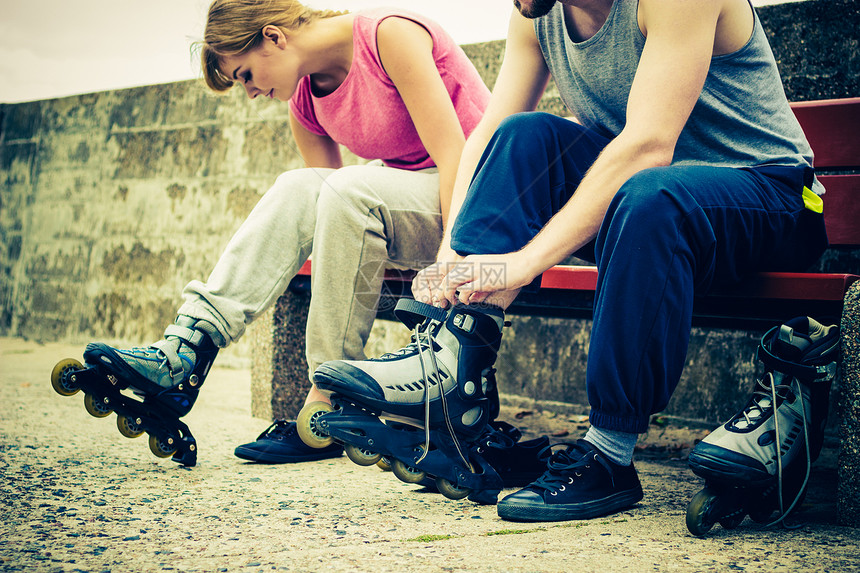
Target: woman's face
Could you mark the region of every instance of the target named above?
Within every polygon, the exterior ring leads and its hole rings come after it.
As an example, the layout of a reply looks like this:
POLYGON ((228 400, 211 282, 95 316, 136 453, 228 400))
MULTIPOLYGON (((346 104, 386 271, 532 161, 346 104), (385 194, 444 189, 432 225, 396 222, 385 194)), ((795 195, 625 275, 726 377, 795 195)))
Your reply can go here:
POLYGON ((221 57, 221 70, 226 75, 244 86, 248 97, 252 99, 261 96, 287 101, 292 97, 300 78, 298 62, 288 44, 284 35, 275 26, 267 26, 263 31, 264 36, 263 43, 250 51, 240 55, 221 57))

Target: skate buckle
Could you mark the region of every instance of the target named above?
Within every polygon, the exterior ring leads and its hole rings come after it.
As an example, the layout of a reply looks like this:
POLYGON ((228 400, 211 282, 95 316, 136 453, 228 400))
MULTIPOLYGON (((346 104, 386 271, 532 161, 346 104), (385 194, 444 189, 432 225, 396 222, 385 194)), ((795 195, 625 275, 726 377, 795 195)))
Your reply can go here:
POLYGON ((117 378, 113 375, 111 374, 109 374, 106 376, 108 380, 112 385, 116 386, 118 382, 117 378))
POLYGON ((823 376, 818 380, 825 381, 829 381, 833 379, 836 374, 837 366, 836 362, 831 362, 827 364, 822 366, 817 366, 816 370, 820 376, 823 376))
POLYGON ((198 384, 199 377, 195 374, 192 374, 189 378, 189 383, 191 387, 196 387, 198 384))
POLYGON ((456 314, 453 321, 453 325, 468 333, 472 332, 474 329, 475 321, 474 317, 467 314, 456 314))

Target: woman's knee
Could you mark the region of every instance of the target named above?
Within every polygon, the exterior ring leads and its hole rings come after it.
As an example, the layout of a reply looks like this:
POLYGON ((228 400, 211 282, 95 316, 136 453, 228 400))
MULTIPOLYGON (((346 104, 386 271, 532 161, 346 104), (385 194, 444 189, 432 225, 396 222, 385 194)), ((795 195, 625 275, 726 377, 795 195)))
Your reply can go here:
POLYGON ((379 206, 380 200, 371 190, 366 180, 366 166, 357 165, 343 167, 334 171, 323 180, 319 182, 319 213, 323 214, 348 211, 352 212, 367 213, 379 206))

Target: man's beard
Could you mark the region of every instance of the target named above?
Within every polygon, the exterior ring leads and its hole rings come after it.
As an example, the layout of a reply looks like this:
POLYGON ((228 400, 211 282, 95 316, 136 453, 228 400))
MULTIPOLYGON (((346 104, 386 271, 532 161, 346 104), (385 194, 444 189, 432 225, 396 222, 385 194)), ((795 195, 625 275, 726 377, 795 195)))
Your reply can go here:
POLYGON ((530 7, 524 8, 520 0, 512 0, 515 6, 524 17, 531 19, 535 19, 544 16, 550 12, 557 0, 532 0, 530 7))

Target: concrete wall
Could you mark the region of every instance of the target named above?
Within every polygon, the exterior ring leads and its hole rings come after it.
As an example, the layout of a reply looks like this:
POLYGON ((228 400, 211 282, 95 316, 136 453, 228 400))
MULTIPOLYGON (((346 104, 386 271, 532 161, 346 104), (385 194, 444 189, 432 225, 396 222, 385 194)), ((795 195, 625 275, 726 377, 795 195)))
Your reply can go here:
MULTIPOLYGON (((140 345, 158 339, 180 303, 180 290, 191 278, 205 278, 229 238, 278 173, 301 166, 289 131, 286 106, 278 102, 248 101, 239 89, 223 97, 208 92, 199 82, 192 81, 0 106, 0 335, 80 343, 95 339, 140 345)), ((821 0, 759 9, 772 38, 790 100, 801 100, 860 95, 858 33, 860 26, 857 1, 821 0)), ((499 367, 505 393, 570 403, 584 403, 582 372, 588 341, 588 321, 518 319, 507 336, 499 367), (548 340, 564 341, 550 347, 548 340)), ((745 395, 753 369, 751 355, 758 334, 717 330, 695 331, 687 374, 673 404, 695 404, 674 410, 681 414, 709 419, 723 416, 725 392, 703 394, 701 388, 716 386, 731 394, 745 395)), ((465 47, 490 86, 502 60, 503 41, 465 47)), ((823 260, 821 268, 860 271, 856 256, 836 252, 823 260)), ((243 340, 219 360, 248 362, 251 346, 243 340)), ((387 323, 375 333, 370 353, 391 349, 387 323)), ((541 110, 565 113, 552 86, 541 103, 541 110)))

